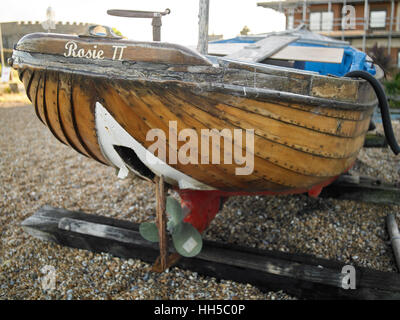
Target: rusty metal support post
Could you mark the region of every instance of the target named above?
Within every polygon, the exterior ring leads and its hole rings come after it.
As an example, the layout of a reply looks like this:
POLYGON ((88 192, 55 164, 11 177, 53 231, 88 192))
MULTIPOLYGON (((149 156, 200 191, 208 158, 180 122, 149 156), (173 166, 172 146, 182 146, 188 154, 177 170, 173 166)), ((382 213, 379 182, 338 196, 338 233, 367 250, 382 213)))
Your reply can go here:
POLYGON ((157 177, 155 178, 156 192, 156 222, 159 234, 159 241, 160 255, 159 259, 161 270, 163 271, 167 268, 168 246, 167 230, 166 229, 167 221, 165 209, 166 209, 165 182, 164 181, 163 176, 157 177))
POLYGON ((180 260, 181 256, 175 252, 169 255, 168 241, 167 228, 166 205, 166 185, 163 176, 155 176, 156 206, 156 224, 158 229, 159 237, 159 243, 160 255, 156 260, 152 267, 152 271, 160 273, 164 272, 168 268, 176 264, 180 260))

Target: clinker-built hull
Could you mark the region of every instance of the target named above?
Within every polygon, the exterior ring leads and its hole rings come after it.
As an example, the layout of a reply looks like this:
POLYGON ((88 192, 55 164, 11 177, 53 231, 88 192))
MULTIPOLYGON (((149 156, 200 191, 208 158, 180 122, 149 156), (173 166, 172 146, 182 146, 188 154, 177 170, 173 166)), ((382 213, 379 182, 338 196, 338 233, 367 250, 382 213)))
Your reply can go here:
POLYGON ((239 192, 295 193, 315 190, 329 183, 352 166, 364 142, 374 107, 378 104, 373 91, 366 81, 323 76, 314 73, 223 59, 208 58, 180 46, 156 43, 144 43, 122 40, 42 34, 32 34, 21 39, 13 53, 13 66, 17 69, 39 118, 51 131, 57 139, 79 152, 104 164, 129 169, 150 181, 156 175, 163 175, 167 182, 182 189, 216 190, 239 192), (158 148, 158 159, 152 159, 149 151, 157 139, 149 139, 150 130, 160 130, 166 134, 158 136, 165 148, 158 148), (212 136, 205 148, 201 143, 205 130, 213 131, 223 138, 217 143, 212 143, 212 136), (186 129, 197 138, 178 135, 186 129), (250 155, 253 162, 244 162, 244 154, 250 155), (186 155, 187 162, 178 161, 181 153, 186 155), (212 156, 219 153, 219 162, 212 160, 212 156), (159 157, 164 150, 165 158, 159 157))

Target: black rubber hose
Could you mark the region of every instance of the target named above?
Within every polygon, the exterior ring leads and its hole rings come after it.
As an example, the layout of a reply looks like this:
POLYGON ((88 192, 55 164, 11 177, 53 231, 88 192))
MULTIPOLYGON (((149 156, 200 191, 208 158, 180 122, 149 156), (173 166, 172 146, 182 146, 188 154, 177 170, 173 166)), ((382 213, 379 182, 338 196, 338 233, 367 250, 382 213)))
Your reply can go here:
POLYGON ((344 75, 344 77, 361 78, 369 82, 373 88, 378 99, 382 120, 385 136, 388 143, 391 149, 396 156, 400 153, 400 148, 396 140, 393 130, 389 108, 388 102, 383 88, 380 82, 369 73, 365 71, 352 71, 344 75))

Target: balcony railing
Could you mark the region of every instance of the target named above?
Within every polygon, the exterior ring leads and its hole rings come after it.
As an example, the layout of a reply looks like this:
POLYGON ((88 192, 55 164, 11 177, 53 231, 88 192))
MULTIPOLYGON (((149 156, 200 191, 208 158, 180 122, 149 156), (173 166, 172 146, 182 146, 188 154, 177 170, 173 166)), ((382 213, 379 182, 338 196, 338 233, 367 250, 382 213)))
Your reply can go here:
MULTIPOLYGON (((364 30, 364 26, 365 20, 362 16, 358 18, 354 18, 354 22, 353 26, 348 20, 347 22, 347 26, 344 30, 342 27, 342 18, 326 19, 319 22, 319 28, 310 28, 311 31, 321 31, 325 32, 334 31, 345 31, 356 30, 360 31, 364 30)), ((390 16, 385 19, 373 19, 372 24, 371 21, 367 21, 366 29, 369 31, 390 31, 390 26, 392 26, 391 31, 400 31, 398 25, 397 27, 398 20, 395 16, 390 23, 390 16)), ((310 20, 308 19, 304 21, 301 19, 294 19, 294 28, 303 23, 310 27, 310 20)))

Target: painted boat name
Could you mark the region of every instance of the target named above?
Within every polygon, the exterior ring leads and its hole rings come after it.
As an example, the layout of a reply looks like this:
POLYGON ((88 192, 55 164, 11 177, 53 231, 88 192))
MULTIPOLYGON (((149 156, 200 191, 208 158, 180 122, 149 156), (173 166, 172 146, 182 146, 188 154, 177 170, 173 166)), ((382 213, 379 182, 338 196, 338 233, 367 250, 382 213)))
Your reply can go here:
MULTIPOLYGON (((68 41, 65 45, 66 52, 64 52, 64 57, 76 57, 97 60, 101 60, 105 59, 103 50, 97 48, 97 45, 93 45, 92 49, 79 48, 77 43, 74 41, 68 41)), ((112 60, 122 60, 124 49, 128 47, 126 46, 114 45, 113 48, 114 48, 113 53, 112 60)))

